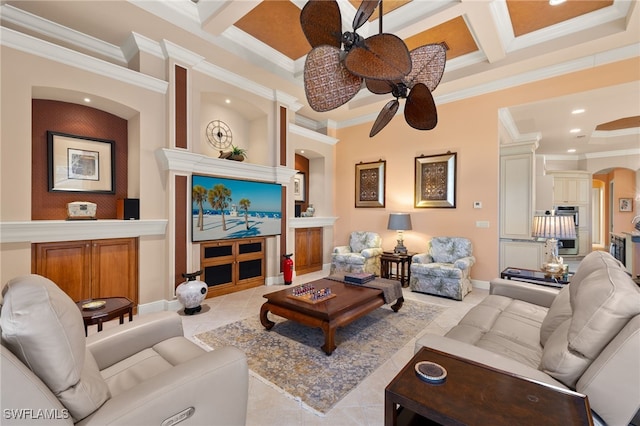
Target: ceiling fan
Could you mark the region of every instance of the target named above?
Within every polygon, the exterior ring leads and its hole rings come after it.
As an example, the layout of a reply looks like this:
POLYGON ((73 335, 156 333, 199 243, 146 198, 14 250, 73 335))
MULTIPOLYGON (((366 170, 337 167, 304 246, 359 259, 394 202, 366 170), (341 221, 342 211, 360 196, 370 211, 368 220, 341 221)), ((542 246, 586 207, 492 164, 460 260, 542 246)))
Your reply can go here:
POLYGON ((411 72, 400 80, 395 81, 366 79, 365 83, 368 90, 375 94, 382 94, 391 93, 395 98, 387 103, 382 109, 373 125, 369 136, 373 137, 389 123, 399 108, 399 98, 406 99, 404 111, 405 119, 410 126, 419 130, 432 130, 437 124, 437 112, 432 93, 439 83, 443 74, 446 61, 446 49, 443 43, 424 45, 415 49, 410 52, 412 67, 411 72))
POLYGON ((362 86, 363 79, 396 81, 401 79, 411 71, 412 64, 408 49, 402 40, 393 34, 381 33, 365 38, 355 32, 369 19, 381 0, 363 0, 355 15, 352 26, 354 32, 342 32, 340 9, 336 0, 309 0, 302 9, 300 19, 303 32, 312 47, 306 59, 304 69, 304 79, 305 91, 309 104, 315 111, 322 112, 334 109, 344 104, 354 97, 362 86))

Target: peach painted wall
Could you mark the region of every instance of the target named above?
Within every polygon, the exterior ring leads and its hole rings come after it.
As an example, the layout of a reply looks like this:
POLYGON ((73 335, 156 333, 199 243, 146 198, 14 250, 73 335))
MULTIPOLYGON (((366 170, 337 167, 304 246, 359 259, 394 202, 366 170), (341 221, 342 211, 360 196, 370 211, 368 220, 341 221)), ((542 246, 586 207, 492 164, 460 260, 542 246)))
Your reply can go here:
POLYGON ((383 249, 392 249, 395 245, 395 232, 386 229, 389 212, 411 212, 413 230, 405 233, 405 244, 410 251, 423 251, 428 240, 433 236, 464 236, 471 239, 477 261, 472 271, 472 279, 487 281, 499 275, 498 243, 499 239, 499 164, 498 109, 622 83, 638 80, 639 59, 635 58, 455 102, 438 105, 439 123, 433 131, 417 131, 407 126, 402 115, 398 115, 374 138, 368 138, 371 122, 338 130, 336 136, 340 141, 336 146, 336 176, 334 190, 337 221, 335 228, 334 245, 346 244, 350 230, 375 230, 383 236, 383 249), (457 189, 456 208, 413 208, 414 174, 414 158, 421 155, 443 154, 448 151, 457 152, 457 189), (386 160, 386 208, 355 208, 355 163, 371 161, 386 160), (476 221, 489 221, 489 228, 476 228, 476 221), (482 202, 482 209, 473 209, 474 200, 482 202))

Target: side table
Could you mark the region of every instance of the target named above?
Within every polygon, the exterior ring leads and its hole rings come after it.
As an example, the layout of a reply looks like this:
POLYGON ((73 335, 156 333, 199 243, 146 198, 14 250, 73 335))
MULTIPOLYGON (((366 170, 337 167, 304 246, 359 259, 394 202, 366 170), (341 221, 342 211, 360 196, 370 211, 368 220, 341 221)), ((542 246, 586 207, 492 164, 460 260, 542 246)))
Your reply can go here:
POLYGON ((523 425, 527 424, 548 425, 594 425, 587 396, 576 392, 548 385, 506 372, 430 348, 422 348, 397 375, 385 389, 385 426, 394 426, 400 424, 432 424, 428 421, 443 425, 523 425), (415 364, 420 361, 431 361, 443 367, 448 372, 444 382, 437 384, 426 383, 416 375, 415 364))
POLYGON ((509 267, 502 271, 500 277, 506 279, 521 281, 536 284, 560 288, 569 283, 569 278, 562 275, 551 275, 541 271, 519 268, 509 267))
POLYGON ((413 257, 416 253, 397 254, 393 252, 384 252, 381 256, 381 278, 394 279, 400 281, 402 286, 406 288, 409 284, 410 276, 410 265, 413 257), (395 272, 394 270, 393 265, 395 265, 395 272))
POLYGON ((108 297, 106 298, 84 300, 76 303, 82 314, 86 336, 88 333, 88 326, 91 325, 97 324, 98 332, 102 331, 103 327, 103 322, 119 317, 119 323, 123 325, 124 319, 124 315, 128 313, 130 322, 134 318, 132 317, 134 305, 132 301, 125 297, 108 297), (102 307, 95 309, 84 309, 82 306, 90 302, 97 302, 99 301, 103 301, 106 303, 102 307))

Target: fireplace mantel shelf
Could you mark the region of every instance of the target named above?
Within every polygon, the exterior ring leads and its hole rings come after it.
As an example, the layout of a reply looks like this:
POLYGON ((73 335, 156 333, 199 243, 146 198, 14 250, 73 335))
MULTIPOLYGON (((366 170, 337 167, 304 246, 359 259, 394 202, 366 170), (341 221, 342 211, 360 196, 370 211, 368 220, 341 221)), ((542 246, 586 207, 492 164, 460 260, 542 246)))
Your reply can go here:
POLYGON ((45 220, 0 222, 0 243, 12 243, 25 242, 30 243, 64 241, 70 241, 90 239, 120 238, 159 235, 164 235, 166 231, 167 220, 163 219, 151 220, 106 220, 77 220, 73 221, 61 220, 45 220))

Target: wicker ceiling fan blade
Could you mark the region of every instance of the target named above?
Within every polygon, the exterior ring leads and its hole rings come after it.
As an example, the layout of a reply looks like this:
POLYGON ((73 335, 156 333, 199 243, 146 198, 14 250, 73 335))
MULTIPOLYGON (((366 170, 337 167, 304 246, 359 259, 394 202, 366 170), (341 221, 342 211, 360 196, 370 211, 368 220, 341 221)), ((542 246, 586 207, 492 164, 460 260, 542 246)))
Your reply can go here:
POLYGON ((388 124, 395 115, 399 107, 399 102, 397 99, 393 99, 386 104, 380 112, 376 120, 373 125, 369 135, 371 137, 375 136, 379 132, 388 124))
POLYGON ((421 46, 411 51, 410 55, 412 63, 412 69, 405 80, 412 83, 409 84, 424 83, 432 93, 440 82, 444 72, 446 61, 446 49, 441 42, 436 44, 430 44, 421 46))
POLYGON ((328 45, 340 48, 341 44, 342 29, 341 22, 341 15, 338 3, 334 0, 309 0, 301 10, 300 19, 301 26, 304 34, 312 48, 322 45, 328 45))
POLYGON ((363 45, 355 45, 347 54, 344 60, 345 67, 354 74, 366 79, 389 80, 399 80, 409 74, 412 66, 409 52, 404 42, 398 37, 392 34, 383 33, 375 35, 364 40, 363 45))
POLYGON ((353 27, 354 31, 361 27, 371 16, 376 8, 380 2, 380 0, 363 0, 357 11, 353 21, 353 27))
POLYGON ((324 112, 337 108, 352 99, 358 92, 362 86, 362 79, 352 74, 345 68, 340 59, 341 52, 339 48, 326 45, 322 45, 311 50, 307 56, 304 68, 304 83, 306 96, 311 108, 318 112, 324 112))
POLYGON ((369 91, 375 94, 384 94, 391 93, 393 89, 395 82, 385 80, 381 80, 365 79, 365 85, 369 91))
POLYGON ((435 102, 431 93, 426 85, 418 82, 411 90, 407 98, 404 110, 405 120, 410 126, 419 130, 430 130, 436 127, 437 123, 437 112, 435 102))

